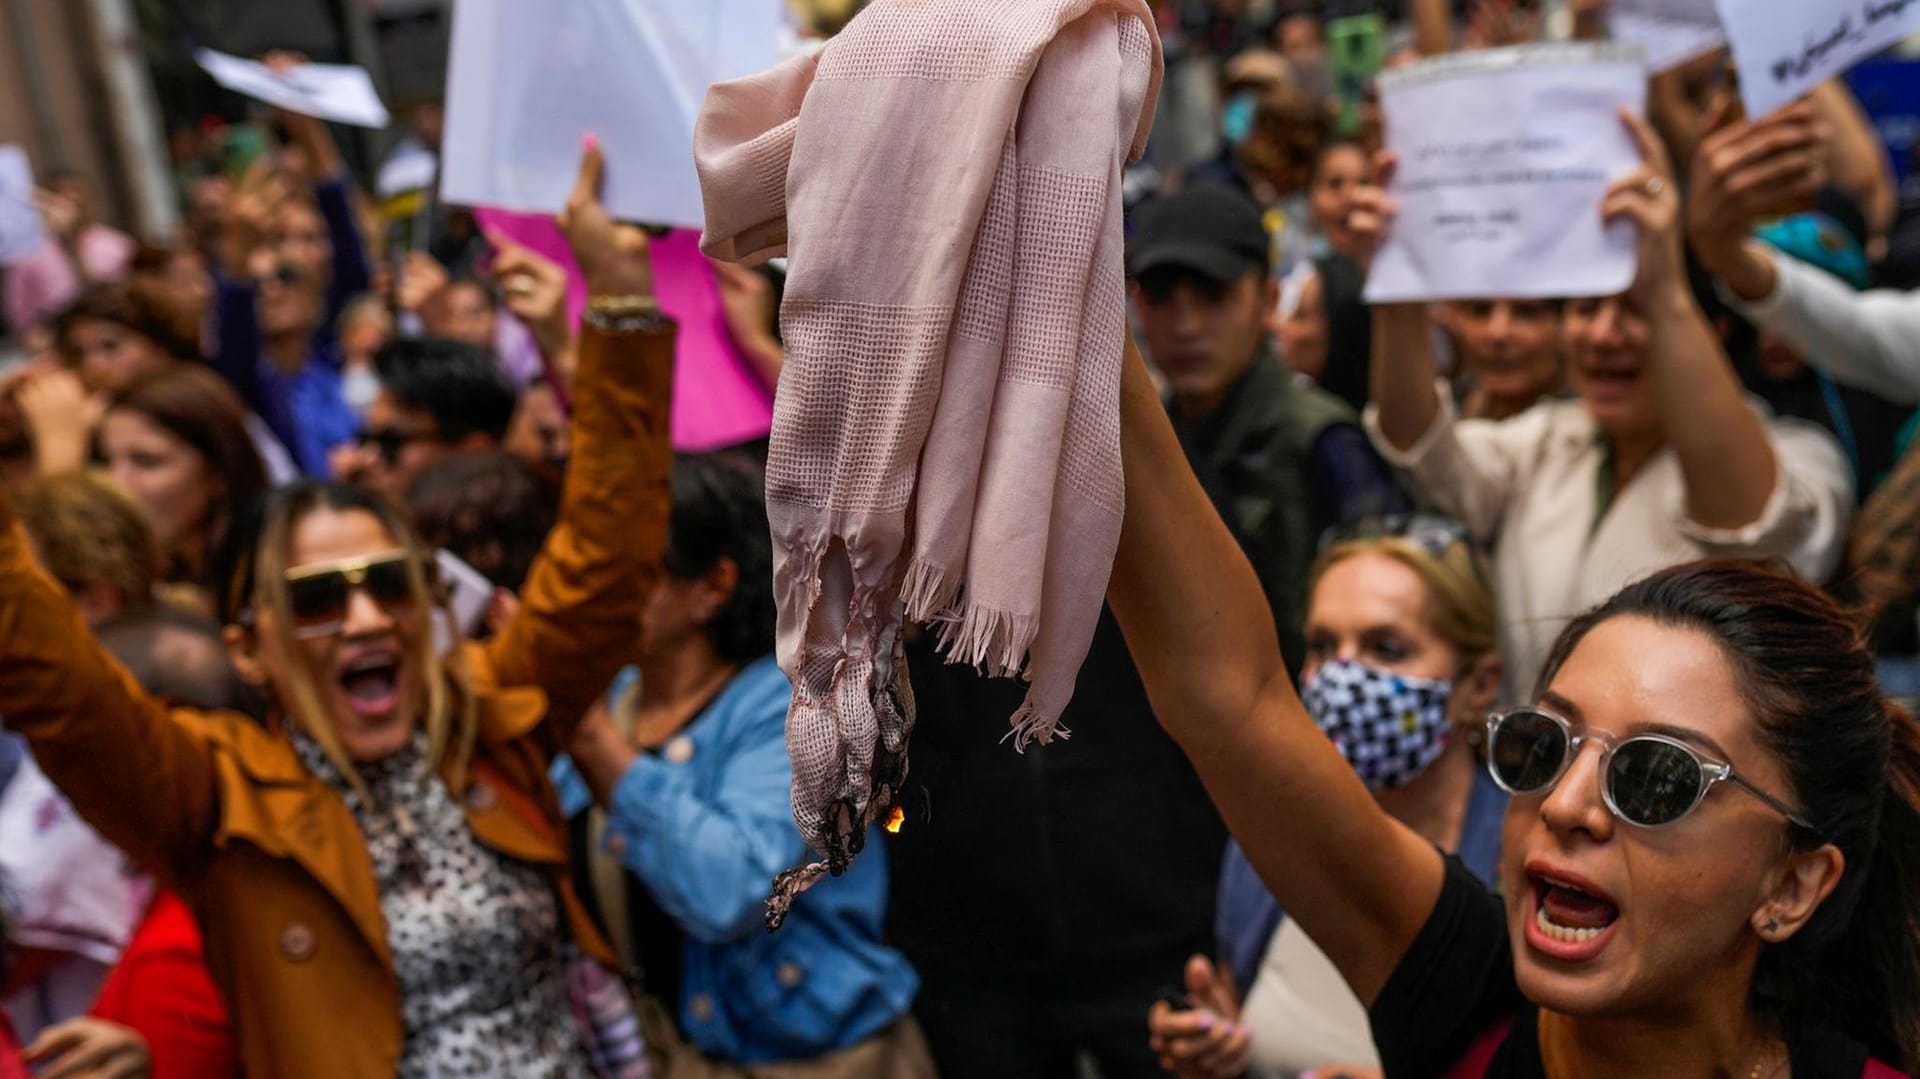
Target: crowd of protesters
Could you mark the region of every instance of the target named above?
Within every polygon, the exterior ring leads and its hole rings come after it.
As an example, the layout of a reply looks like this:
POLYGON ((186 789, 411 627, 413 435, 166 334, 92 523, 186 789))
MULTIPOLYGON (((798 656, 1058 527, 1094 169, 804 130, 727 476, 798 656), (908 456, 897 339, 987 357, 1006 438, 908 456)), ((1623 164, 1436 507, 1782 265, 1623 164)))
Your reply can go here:
MULTIPOLYGON (((1606 34, 1606 2, 1160 0, 1166 74, 1149 151, 1126 175, 1127 360, 1120 396, 1127 513, 1107 602, 1065 717, 1073 741, 1017 754, 999 735, 1027 687, 944 661, 925 631, 903 642, 918 717, 901 809, 846 872, 799 895, 777 933, 762 918, 771 883, 807 853, 794 816, 764 468, 782 369, 781 269, 659 257, 671 230, 614 220, 600 201, 617 129, 589 136, 551 250, 458 207, 381 205, 320 120, 276 110, 175 140, 184 231, 137 241, 96 219, 86 176, 41 176, 44 249, 0 271, 11 360, 0 378, 0 1078, 503 1075, 763 1079, 1690 1075, 1892 1076, 1920 1069, 1920 727, 1885 691, 1914 681, 1920 585, 1920 202, 1902 202, 1888 155, 1844 81, 1749 121, 1723 51, 1653 77, 1647 115, 1623 117, 1642 160, 1592 211, 1640 234, 1634 284, 1619 296, 1368 305, 1363 286, 1397 219, 1377 94, 1330 40, 1362 20, 1384 69, 1449 52, 1606 34), (746 437, 691 452, 676 419, 714 365, 731 365, 765 400, 746 437), (708 298, 700 334, 664 311, 667 285, 708 298)), ((439 103, 409 109, 404 153, 439 152, 439 103)), ((828 38, 862 5, 801 5, 828 38)))

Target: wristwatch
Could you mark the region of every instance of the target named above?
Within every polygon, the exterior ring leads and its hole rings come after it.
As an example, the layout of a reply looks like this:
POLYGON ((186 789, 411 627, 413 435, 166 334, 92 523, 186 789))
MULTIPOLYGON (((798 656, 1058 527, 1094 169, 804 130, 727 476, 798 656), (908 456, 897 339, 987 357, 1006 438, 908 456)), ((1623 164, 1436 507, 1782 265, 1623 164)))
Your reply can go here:
POLYGON ((604 332, 620 334, 641 334, 662 332, 674 326, 674 321, 663 312, 653 296, 627 295, 590 297, 583 318, 584 323, 604 332))

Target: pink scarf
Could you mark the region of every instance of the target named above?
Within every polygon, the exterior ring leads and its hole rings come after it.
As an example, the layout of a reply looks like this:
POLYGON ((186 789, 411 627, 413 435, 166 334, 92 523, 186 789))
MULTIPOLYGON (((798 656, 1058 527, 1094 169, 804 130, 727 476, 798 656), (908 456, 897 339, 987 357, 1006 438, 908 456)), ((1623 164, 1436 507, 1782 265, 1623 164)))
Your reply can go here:
POLYGON ((782 878, 768 917, 825 871, 840 872, 860 849, 867 825, 890 811, 904 779, 913 708, 900 639, 906 618, 938 626, 947 658, 1032 682, 1010 732, 1020 746, 1053 738, 1095 630, 1120 532, 1123 500, 1118 415, 1124 309, 1121 167, 1145 148, 1162 71, 1159 41, 1145 0, 876 0, 821 52, 710 90, 695 136, 707 218, 703 249, 717 258, 746 261, 791 254, 782 318, 787 352, 775 407, 766 496, 774 540, 779 661, 795 688, 788 723, 795 817, 805 837, 827 860, 782 878))

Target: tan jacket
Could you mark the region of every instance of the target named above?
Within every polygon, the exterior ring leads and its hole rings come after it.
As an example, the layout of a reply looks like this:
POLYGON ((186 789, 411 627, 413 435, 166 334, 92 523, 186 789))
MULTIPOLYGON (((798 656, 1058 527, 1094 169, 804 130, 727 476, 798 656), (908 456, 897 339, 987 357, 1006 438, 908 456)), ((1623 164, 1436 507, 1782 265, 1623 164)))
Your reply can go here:
MULTIPOLYGON (((392 1076, 403 1045, 401 1010, 372 864, 355 820, 335 792, 303 768, 287 738, 242 716, 169 709, 146 695, 95 642, 62 591, 35 566, 6 499, 0 496, 0 717, 29 740, 39 764, 97 830, 181 891, 201 922, 210 970, 226 998, 246 1074, 277 1079, 392 1076)), ((546 765, 578 719, 637 647, 639 612, 659 575, 670 499, 668 430, 673 336, 619 337, 588 330, 581 348, 572 460, 559 520, 526 584, 522 614, 495 642, 468 646, 464 658, 479 708, 480 726, 471 775, 443 774, 480 841, 503 854, 546 867, 571 938, 604 962, 612 958, 570 885, 563 825, 546 765)))

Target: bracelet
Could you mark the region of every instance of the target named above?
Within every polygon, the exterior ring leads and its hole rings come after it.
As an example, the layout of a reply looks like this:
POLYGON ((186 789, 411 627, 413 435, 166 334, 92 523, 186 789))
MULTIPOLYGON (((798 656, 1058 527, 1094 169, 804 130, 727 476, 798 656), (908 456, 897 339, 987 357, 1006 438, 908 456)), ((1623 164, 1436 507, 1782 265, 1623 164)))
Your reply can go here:
POLYGON ((675 325, 674 320, 662 312, 655 298, 650 296, 623 295, 619 296, 598 296, 590 298, 582 320, 585 324, 601 331, 616 334, 640 334, 664 332, 675 325))

